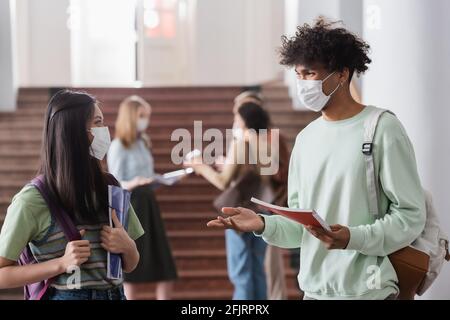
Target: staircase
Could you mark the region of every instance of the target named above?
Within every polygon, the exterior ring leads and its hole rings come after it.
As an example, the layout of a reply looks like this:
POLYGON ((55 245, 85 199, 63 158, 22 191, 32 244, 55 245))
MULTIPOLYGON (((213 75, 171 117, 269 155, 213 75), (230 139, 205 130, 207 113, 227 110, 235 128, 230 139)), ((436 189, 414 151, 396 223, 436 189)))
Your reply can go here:
MULTIPOLYGON (((178 269, 179 279, 175 285, 174 299, 231 299, 233 287, 227 278, 224 232, 207 229, 205 223, 218 215, 212 205, 213 200, 220 192, 199 176, 192 175, 174 187, 158 189, 157 196, 178 269)), ((194 120, 203 120, 203 131, 209 128, 216 128, 223 130, 230 128, 233 120, 232 111, 233 99, 240 91, 239 87, 182 87, 178 88, 81 88, 100 100, 106 123, 114 135, 114 123, 120 101, 128 95, 139 94, 153 106, 149 133, 152 141, 152 152, 155 159, 155 171, 161 173, 178 169, 170 160, 171 148, 179 142, 170 141, 171 132, 178 128, 187 128, 192 134, 194 120)), ((18 110, 13 113, 0 113, 0 227, 11 199, 36 173, 38 164, 45 109, 50 94, 47 88, 22 88, 19 93, 18 110)), ((283 86, 272 85, 262 88, 273 123, 287 139, 291 148, 297 133, 318 116, 314 113, 293 111, 287 89, 283 86)), ((288 256, 285 257, 289 298, 299 299, 300 295, 297 285, 296 275, 298 270, 292 270, 288 264, 288 256)), ((22 299, 21 288, 12 290, 0 290, 0 299, 22 299)), ((153 292, 143 292, 141 298, 146 299, 154 298, 153 292)))

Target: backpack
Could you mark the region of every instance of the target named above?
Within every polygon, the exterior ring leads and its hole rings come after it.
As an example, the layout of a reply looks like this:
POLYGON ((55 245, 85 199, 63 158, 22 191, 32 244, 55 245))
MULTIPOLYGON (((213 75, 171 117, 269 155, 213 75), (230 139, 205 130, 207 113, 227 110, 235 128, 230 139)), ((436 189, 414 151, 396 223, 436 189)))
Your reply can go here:
MULTIPOLYGON (((50 200, 48 191, 44 181, 44 177, 41 175, 32 180, 30 184, 36 188, 41 194, 49 209, 51 215, 56 221, 63 231, 68 241, 72 241, 81 240, 81 236, 78 230, 68 215, 61 208, 56 206, 55 203, 50 200)), ((43 299, 53 280, 53 278, 36 283, 24 285, 24 300, 39 300, 43 299)), ((18 261, 19 265, 26 265, 38 263, 36 259, 33 255, 29 243, 24 249, 21 254, 18 261)))
MULTIPOLYGON (((400 292, 399 299, 414 299, 415 294, 422 295, 432 284, 438 275, 442 267, 444 260, 450 261, 450 255, 448 249, 448 245, 449 241, 447 236, 440 226, 439 219, 432 201, 431 195, 428 191, 424 190, 426 203, 426 223, 421 235, 407 247, 400 250, 389 255, 390 260, 397 274, 400 292)), ((379 177, 374 164, 373 143, 377 125, 382 114, 388 112, 394 115, 391 111, 383 109, 376 108, 364 123, 364 142, 362 148, 365 160, 366 168, 367 185, 369 200, 369 212, 379 219, 384 213, 379 212, 378 204, 379 194, 379 177)))

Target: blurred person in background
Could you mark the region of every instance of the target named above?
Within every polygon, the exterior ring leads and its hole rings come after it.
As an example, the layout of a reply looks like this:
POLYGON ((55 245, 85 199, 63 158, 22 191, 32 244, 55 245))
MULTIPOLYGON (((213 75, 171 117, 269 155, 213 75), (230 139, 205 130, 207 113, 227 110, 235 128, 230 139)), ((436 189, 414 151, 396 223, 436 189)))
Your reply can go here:
MULTIPOLYGON (((287 299, 286 274, 283 259, 283 249, 268 244, 266 251, 265 264, 267 287, 267 296, 269 300, 282 300, 287 299)), ((275 193, 275 197, 272 203, 283 207, 287 207, 287 180, 288 174, 289 152, 287 147, 285 138, 279 134, 279 171, 272 178, 272 182, 275 193)), ((251 90, 247 90, 235 97, 234 102, 233 112, 236 116, 240 107, 247 102, 252 102, 258 104, 264 109, 264 97, 259 91, 251 90)), ((295 261, 299 255, 298 250, 290 250, 290 258, 295 261)))
POLYGON ((146 132, 150 122, 151 110, 151 105, 139 96, 130 96, 120 104, 118 116, 116 123, 116 137, 113 141, 107 157, 109 171, 121 182, 122 186, 132 192, 131 202, 140 220, 145 231, 145 235, 136 242, 139 251, 141 255, 141 259, 135 271, 125 276, 125 291, 129 300, 139 299, 139 292, 148 291, 152 284, 156 282, 156 299, 161 300, 171 299, 173 288, 173 283, 177 278, 177 272, 157 200, 151 186, 154 174, 154 162, 150 148, 150 139, 146 132))
MULTIPOLYGON (((274 177, 260 174, 261 163, 258 154, 259 130, 268 130, 267 139, 271 140, 270 127, 270 119, 268 113, 262 108, 260 104, 253 100, 245 102, 237 109, 234 117, 233 132, 234 138, 229 149, 221 171, 201 162, 201 159, 194 159, 184 164, 193 168, 197 174, 201 175, 225 194, 233 188, 236 192, 249 193, 252 185, 254 190, 264 190, 263 193, 269 197, 263 200, 271 202, 275 199, 277 190, 274 186, 274 177), (255 160, 257 161, 247 161, 246 155, 255 160)), ((235 288, 233 296, 234 300, 262 300, 267 299, 267 286, 264 262, 265 258, 266 246, 250 233, 242 233, 227 229, 226 236, 226 248, 229 277, 235 288)), ((246 195, 239 205, 248 205, 250 195, 246 195)), ((279 155, 271 152, 271 161, 279 161, 279 155)), ((269 145, 269 141, 263 141, 269 145)))

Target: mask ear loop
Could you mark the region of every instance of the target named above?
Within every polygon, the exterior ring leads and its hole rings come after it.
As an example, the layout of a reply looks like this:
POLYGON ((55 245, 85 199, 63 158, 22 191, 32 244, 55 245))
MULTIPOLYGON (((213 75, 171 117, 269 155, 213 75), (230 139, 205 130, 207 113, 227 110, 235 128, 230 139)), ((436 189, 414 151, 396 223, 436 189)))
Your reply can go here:
MULTIPOLYGON (((329 97, 333 95, 343 84, 344 83, 339 83, 337 87, 328 95, 327 96, 329 97)), ((322 84, 335 73, 337 72, 332 72, 332 73, 328 75, 325 79, 322 80, 322 84)), ((323 87, 322 90, 323 92, 323 87)))
POLYGON ((342 85, 342 83, 339 83, 337 87, 328 95, 328 97, 332 96, 342 85))
POLYGON ((332 73, 328 75, 325 79, 322 80, 322 83, 326 81, 327 79, 328 81, 328 77, 329 78, 334 74, 337 72, 332 72, 332 73))

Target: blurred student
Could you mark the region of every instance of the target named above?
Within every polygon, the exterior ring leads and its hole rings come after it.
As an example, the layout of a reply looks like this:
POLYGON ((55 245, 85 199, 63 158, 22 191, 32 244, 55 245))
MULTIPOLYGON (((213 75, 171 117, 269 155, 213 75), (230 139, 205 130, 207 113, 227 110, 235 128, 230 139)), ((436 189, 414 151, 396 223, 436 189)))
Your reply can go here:
POLYGON ((128 299, 139 299, 139 293, 148 289, 152 283, 156 283, 156 299, 161 300, 171 299, 173 287, 173 281, 177 279, 177 272, 175 263, 173 258, 158 204, 150 184, 154 175, 154 161, 150 149, 150 140, 146 132, 150 122, 151 107, 145 100, 137 96, 130 96, 120 104, 118 116, 116 123, 116 137, 113 141, 107 157, 109 170, 121 183, 124 188, 132 191, 131 202, 145 231, 145 235, 136 241, 141 257, 140 261, 133 273, 125 275, 125 291, 128 299))
MULTIPOLYGON (((264 261, 266 275, 267 287, 267 298, 270 300, 282 300, 287 299, 286 274, 283 259, 283 249, 273 246, 269 244, 266 249, 265 262, 264 261)), ((272 203, 283 207, 287 206, 287 184, 289 157, 289 152, 287 148, 286 142, 283 136, 279 134, 279 170, 272 178, 272 186, 274 190, 275 196, 272 203)), ((251 90, 247 90, 235 97, 233 112, 236 116, 240 107, 247 102, 251 102, 259 105, 264 109, 264 98, 260 92, 251 90)), ((298 251, 296 250, 292 253, 298 256, 298 251)))
POLYGON ((56 222, 39 191, 33 186, 27 185, 14 197, 8 209, 6 217, 0 236, 0 289, 18 287, 52 278, 53 282, 45 297, 51 300, 88 300, 92 299, 119 300, 125 299, 121 279, 113 280, 107 278, 107 251, 122 254, 123 272, 128 273, 134 270, 139 260, 139 254, 134 241, 145 233, 132 207, 129 213, 128 233, 113 214, 114 228, 109 227, 108 208, 107 174, 101 170, 100 161, 104 158, 110 142, 109 129, 103 124, 103 115, 95 98, 87 94, 70 91, 60 91, 51 98, 46 111, 40 172, 43 176, 50 198, 54 201, 54 205, 62 207, 80 231, 83 240, 67 242, 61 226, 56 222), (22 266, 16 264, 20 254, 28 244, 38 263, 22 266), (74 275, 68 270, 74 266, 80 266, 80 289, 71 289, 70 277, 74 275))
MULTIPOLYGON (((271 176, 260 174, 261 164, 258 154, 259 130, 270 130, 270 120, 268 114, 260 105, 253 102, 246 102, 237 109, 234 120, 234 139, 230 146, 223 167, 220 172, 196 159, 184 164, 193 168, 197 174, 201 175, 224 193, 233 188, 239 193, 249 192, 249 188, 261 190, 268 190, 269 197, 268 201, 272 201, 273 195, 271 176)), ((230 279, 234 287, 233 300, 262 300, 267 299, 267 288, 264 264, 266 245, 250 233, 242 233, 227 229, 226 236, 227 265, 230 279)), ((249 199, 243 201, 240 205, 245 205, 249 199)), ((249 194, 241 198, 248 198, 249 194)))

